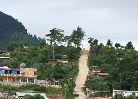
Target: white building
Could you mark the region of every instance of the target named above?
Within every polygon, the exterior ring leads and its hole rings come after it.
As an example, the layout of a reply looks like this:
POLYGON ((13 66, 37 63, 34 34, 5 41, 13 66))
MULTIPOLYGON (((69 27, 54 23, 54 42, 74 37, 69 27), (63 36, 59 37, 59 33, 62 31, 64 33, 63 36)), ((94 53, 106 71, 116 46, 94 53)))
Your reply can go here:
POLYGON ((113 90, 113 98, 116 94, 120 94, 125 97, 132 95, 138 96, 138 91, 131 91, 119 90, 113 90))
POLYGON ((35 83, 37 79, 37 74, 36 76, 37 72, 37 69, 35 68, 24 68, 16 69, 12 69, 6 66, 2 67, 0 67, 0 83, 3 84, 14 85, 25 84, 29 83, 30 84, 34 84, 35 83))

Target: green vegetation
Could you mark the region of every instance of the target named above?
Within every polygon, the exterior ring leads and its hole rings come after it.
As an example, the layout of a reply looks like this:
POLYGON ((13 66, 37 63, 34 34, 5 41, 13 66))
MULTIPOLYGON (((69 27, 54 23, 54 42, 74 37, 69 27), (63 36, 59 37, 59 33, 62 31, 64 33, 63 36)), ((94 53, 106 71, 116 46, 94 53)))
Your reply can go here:
MULTIPOLYGON (((41 43, 40 45, 36 47, 32 47, 28 46, 24 47, 24 45, 18 44, 13 44, 8 47, 10 52, 10 57, 12 57, 8 60, 1 60, 1 65, 3 64, 7 65, 11 68, 19 68, 19 67, 21 63, 25 63, 26 65, 26 67, 33 67, 38 69, 38 74, 37 72, 38 78, 38 79, 45 80, 52 80, 54 79, 59 80, 63 88, 62 89, 48 88, 43 88, 39 86, 37 88, 36 85, 35 85, 31 87, 25 87, 25 85, 22 89, 22 87, 18 88, 14 87, 10 88, 5 88, 1 87, 0 90, 3 91, 11 91, 12 89, 12 92, 16 91, 20 91, 17 89, 24 90, 29 90, 40 91, 48 93, 60 93, 64 95, 68 96, 67 99, 73 99, 73 95, 72 95, 74 87, 75 87, 75 79, 78 72, 78 62, 76 56, 77 55, 75 50, 77 49, 73 46, 68 46, 68 47, 60 45, 62 46, 55 45, 55 58, 58 59, 64 60, 62 56, 62 55, 66 55, 68 58, 69 63, 58 63, 58 62, 54 65, 48 64, 47 62, 49 61, 46 59, 51 59, 52 55, 51 46, 45 43, 41 43), (9 90, 4 90, 7 89, 9 90), (73 52, 75 53, 72 53, 73 52)), ((7 87, 9 87, 8 85, 7 87)))
POLYGON ((115 95, 114 99, 138 99, 138 97, 134 95, 131 95, 127 97, 124 97, 120 94, 116 94, 118 95, 115 95))
POLYGON ((19 21, 15 19, 11 16, 5 14, 0 11, 0 51, 2 51, 6 49, 11 43, 22 43, 32 45, 37 45, 39 40, 34 34, 34 36, 27 33, 27 31, 21 22, 17 22, 19 21))
POLYGON ((54 65, 49 64, 47 63, 47 59, 51 58, 51 50, 50 46, 45 43, 43 46, 41 46, 33 48, 29 47, 25 48, 22 46, 13 45, 12 48, 11 54, 11 58, 8 60, 1 60, 1 65, 4 64, 6 64, 10 66, 8 67, 15 68, 19 68, 20 64, 22 63, 26 63, 26 67, 33 67, 38 69, 38 74, 37 72, 38 78, 38 79, 45 80, 52 80, 54 79, 59 80, 63 88, 62 89, 48 88, 37 86, 35 85, 31 87, 32 86, 25 86, 18 88, 14 87, 4 86, 0 87, 0 90, 3 91, 13 92, 17 91, 26 90, 30 90, 43 92, 50 93, 60 93, 69 97, 66 99, 72 99, 73 97, 72 93, 75 86, 75 79, 78 72, 78 63, 76 60, 76 54, 74 53, 67 53, 70 52, 75 52, 73 51, 77 49, 75 47, 71 46, 67 48, 64 46, 57 46, 55 47, 56 55, 55 53, 56 58, 62 59, 62 53, 67 55, 68 56, 69 54, 68 61, 69 59, 69 63, 57 63, 54 65), (58 58, 57 56, 58 53, 58 58), (4 88, 7 87, 9 88, 4 88))
POLYGON ((22 98, 25 99, 44 99, 44 97, 39 94, 35 94, 34 96, 28 95, 26 95, 22 98))
MULTIPOLYGON (((117 43, 113 47, 113 43, 110 39, 108 40, 106 45, 105 45, 101 43, 99 44, 97 39, 91 38, 89 38, 90 47, 89 60, 89 67, 91 71, 93 70, 93 66, 98 66, 101 70, 101 72, 105 73, 109 73, 109 76, 105 77, 98 77, 90 74, 86 82, 85 86, 91 90, 99 91, 103 92, 104 91, 109 91, 110 95, 111 94, 113 89, 120 90, 138 90, 138 51, 135 50, 131 41, 126 44, 126 46, 122 46, 121 44, 117 43)), ((100 96, 105 95, 102 92, 102 95, 100 93, 100 96)), ((108 92, 107 95, 109 95, 108 92)), ((117 99, 119 99, 118 97, 117 99)))
POLYGON ((52 51, 53 57, 51 58, 55 59, 55 44, 56 46, 58 42, 59 43, 63 40, 63 36, 65 36, 60 32, 63 32, 63 30, 55 28, 51 30, 50 29, 50 34, 45 35, 50 38, 48 39, 50 42, 50 46, 52 47, 52 51))
POLYGON ((71 36, 72 40, 71 40, 75 45, 77 48, 77 57, 79 53, 79 49, 82 39, 83 41, 84 34, 85 32, 81 29, 83 28, 78 27, 75 31, 74 29, 73 32, 71 36))
MULTIPOLYGON (((9 55, 10 59, 0 59, 0 66, 8 66, 11 68, 18 68, 22 65, 26 67, 32 67, 37 68, 38 72, 37 71, 38 79, 45 80, 52 80, 54 79, 59 81, 63 88, 59 89, 58 89, 50 87, 46 88, 41 86, 35 85, 24 86, 18 87, 0 85, 0 91, 5 92, 15 93, 16 91, 31 90, 37 92, 55 93, 59 93, 63 94, 66 98, 67 99, 72 99, 74 98, 73 94, 73 90, 75 86, 75 79, 78 72, 78 60, 80 53, 81 50, 80 45, 82 40, 84 36, 84 31, 79 26, 75 31, 74 29, 71 35, 64 35, 64 30, 56 28, 50 30, 50 33, 46 35, 46 40, 44 39, 38 38, 27 33, 27 32, 23 25, 12 17, 0 12, 0 50, 3 51, 3 50, 11 54, 9 55), (52 65, 47 63, 49 59, 61 60, 65 60, 69 62, 67 63, 62 63, 60 62, 52 65)), ((26 99, 27 96, 23 97, 26 99)), ((3 54, 0 55, 4 56, 3 54)), ((29 96, 32 97, 34 96, 29 96)))

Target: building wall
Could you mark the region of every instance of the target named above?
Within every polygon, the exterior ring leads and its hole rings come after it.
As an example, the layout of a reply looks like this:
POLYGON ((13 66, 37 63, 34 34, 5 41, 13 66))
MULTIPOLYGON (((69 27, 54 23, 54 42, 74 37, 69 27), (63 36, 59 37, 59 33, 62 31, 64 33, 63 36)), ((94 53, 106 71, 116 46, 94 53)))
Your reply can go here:
POLYGON ((138 96, 138 91, 113 91, 113 97, 117 94, 121 94, 121 95, 126 97, 134 94, 132 93, 135 93, 135 96, 138 96))
POLYGON ((22 68, 20 69, 21 70, 11 69, 7 67, 1 67, 0 70, 0 82, 7 83, 22 83, 20 82, 27 83, 35 83, 37 78, 37 75, 36 77, 35 72, 38 70, 35 68, 22 68), (21 80, 23 79, 27 79, 25 81, 21 80))
POLYGON ((36 83, 36 80, 38 80, 34 77, 30 78, 26 77, 22 77, 21 79, 21 83, 36 83))
POLYGON ((10 76, 12 77, 5 76, 1 76, 0 79, 1 77, 1 82, 10 83, 16 82, 20 82, 20 78, 18 77, 14 77, 10 76))
POLYGON ((35 72, 37 72, 37 69, 35 68, 20 68, 21 72, 23 75, 23 76, 28 77, 36 77, 35 72))
POLYGON ((47 94, 45 95, 49 98, 47 99, 63 99, 63 95, 59 94, 47 94))

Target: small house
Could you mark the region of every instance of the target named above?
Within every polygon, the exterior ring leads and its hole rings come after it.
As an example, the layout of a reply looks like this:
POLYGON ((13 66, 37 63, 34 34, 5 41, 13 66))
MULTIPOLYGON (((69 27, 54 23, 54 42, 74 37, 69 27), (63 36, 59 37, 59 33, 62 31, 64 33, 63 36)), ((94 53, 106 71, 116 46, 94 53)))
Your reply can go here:
POLYGON ((108 73, 98 73, 98 76, 101 77, 106 77, 110 74, 108 73))
POLYGON ((93 68, 92 71, 94 73, 100 73, 101 71, 101 69, 99 68, 93 68))
POLYGON ((57 60, 55 59, 48 59, 48 64, 53 64, 51 65, 56 64, 57 60))

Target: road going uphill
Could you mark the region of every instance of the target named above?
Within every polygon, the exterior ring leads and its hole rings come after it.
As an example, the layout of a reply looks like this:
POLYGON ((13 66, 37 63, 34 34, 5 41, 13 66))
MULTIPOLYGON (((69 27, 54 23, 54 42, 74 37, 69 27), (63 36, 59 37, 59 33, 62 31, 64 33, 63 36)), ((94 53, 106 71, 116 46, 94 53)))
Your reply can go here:
POLYGON ((88 65, 87 67, 88 56, 88 52, 89 54, 88 50, 83 50, 79 60, 79 72, 75 82, 76 84, 76 88, 75 86, 74 90, 78 90, 79 92, 79 96, 75 98, 78 99, 86 99, 86 97, 83 91, 82 92, 82 88, 85 83, 89 70, 88 65))

